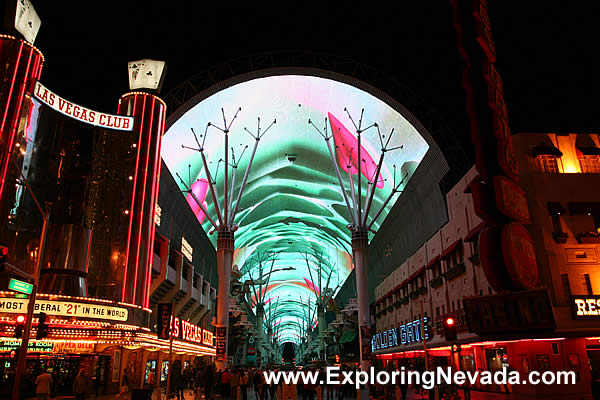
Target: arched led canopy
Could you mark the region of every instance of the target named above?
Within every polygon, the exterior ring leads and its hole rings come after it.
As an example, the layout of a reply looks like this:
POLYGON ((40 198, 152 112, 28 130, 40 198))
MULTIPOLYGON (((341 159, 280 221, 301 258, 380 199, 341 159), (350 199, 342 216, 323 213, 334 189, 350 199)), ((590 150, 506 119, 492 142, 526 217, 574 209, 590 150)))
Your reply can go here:
MULTIPOLYGON (((243 128, 255 133, 257 128, 257 117, 261 117, 263 128, 275 118, 277 124, 261 139, 235 221, 239 228, 236 233, 234 262, 243 273, 242 280, 269 281, 263 289, 265 302, 277 298, 315 298, 314 291, 326 290, 324 286, 328 279, 330 289, 340 288, 352 269, 350 234, 347 225, 351 222, 326 142, 308 123, 309 119, 333 133, 335 161, 339 165, 345 185, 349 189, 350 175, 356 185, 358 172, 357 145, 354 125, 344 109, 348 109, 356 124, 364 108, 363 127, 376 123, 386 139, 391 130, 395 131, 389 146, 403 148, 387 153, 378 180, 373 177, 382 147, 378 130, 374 127, 362 133, 362 189, 364 198, 369 187, 367 183, 376 181, 377 187, 370 212, 372 217, 392 191, 394 181, 403 180, 401 191, 430 147, 411 123, 396 110, 375 96, 354 86, 331 79, 304 75, 280 75, 254 79, 233 85, 200 100, 172 123, 164 137, 161 151, 163 159, 172 174, 180 174, 212 216, 216 216, 200 153, 182 147, 198 147, 190 130, 203 135, 208 123, 223 125, 222 108, 230 121, 237 108, 241 110, 229 134, 229 145, 240 165, 236 172, 236 194, 239 189, 254 140, 243 128), (260 277, 254 257, 261 253, 277 254, 272 272, 264 266, 260 277), (320 280, 313 269, 312 279, 302 253, 307 253, 321 261, 320 280)), ((223 197, 224 167, 223 132, 209 128, 206 135, 205 152, 219 195, 223 197)), ((188 193, 187 201, 207 233, 212 227, 200 208, 188 193)), ((283 321, 295 321, 301 314, 302 304, 289 303, 283 308, 288 314, 281 317, 283 321)), ((397 195, 388 204, 372 228, 376 231, 396 201, 397 195)), ((279 335, 295 342, 296 333, 289 325, 279 335)), ((216 234, 209 236, 216 246, 216 234)))

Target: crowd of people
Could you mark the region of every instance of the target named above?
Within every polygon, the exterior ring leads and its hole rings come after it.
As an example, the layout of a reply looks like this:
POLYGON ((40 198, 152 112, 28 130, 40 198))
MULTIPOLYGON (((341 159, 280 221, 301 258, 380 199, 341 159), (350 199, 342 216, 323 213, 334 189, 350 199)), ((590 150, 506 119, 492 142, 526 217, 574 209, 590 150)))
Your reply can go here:
MULTIPOLYGON (((247 400, 248 394, 252 392, 256 400, 276 400, 282 381, 277 384, 268 384, 263 373, 278 370, 250 368, 246 369, 238 368, 228 368, 222 371, 216 370, 214 364, 198 366, 194 368, 176 369, 172 371, 170 395, 178 400, 183 400, 183 389, 190 389, 195 390, 197 400, 203 397, 207 400, 211 400, 217 397, 223 400, 247 400)), ((339 400, 356 398, 356 389, 353 383, 342 385, 329 385, 319 383, 325 380, 324 371, 310 368, 310 372, 319 374, 315 384, 299 382, 296 386, 298 399, 307 400, 318 399, 317 393, 320 392, 322 400, 339 400)), ((395 399, 396 386, 386 385, 375 385, 369 389, 375 398, 395 399)), ((397 387, 401 394, 402 399, 406 398, 408 385, 398 383, 397 387)), ((340 373, 342 377, 342 371, 350 371, 351 367, 342 367, 340 373)))

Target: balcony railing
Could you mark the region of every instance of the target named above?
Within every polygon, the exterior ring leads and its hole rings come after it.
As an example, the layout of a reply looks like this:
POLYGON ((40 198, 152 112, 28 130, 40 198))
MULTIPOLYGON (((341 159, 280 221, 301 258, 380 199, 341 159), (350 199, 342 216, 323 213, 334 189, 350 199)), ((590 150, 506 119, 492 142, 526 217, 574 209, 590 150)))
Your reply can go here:
POLYGON ((436 288, 442 286, 443 282, 443 277, 444 276, 440 275, 429 281, 430 285, 432 288, 436 288))
POLYGON ((466 272, 466 267, 464 261, 463 263, 457 264, 450 269, 445 273, 444 272, 444 277, 446 280, 450 280, 466 272))

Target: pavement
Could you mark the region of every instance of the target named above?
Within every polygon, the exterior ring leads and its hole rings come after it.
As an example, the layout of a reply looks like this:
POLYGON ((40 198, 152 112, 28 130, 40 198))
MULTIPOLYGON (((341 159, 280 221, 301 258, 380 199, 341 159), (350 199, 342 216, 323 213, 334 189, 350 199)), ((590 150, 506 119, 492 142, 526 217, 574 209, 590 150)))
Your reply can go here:
MULTIPOLYGON (((521 400, 509 394, 486 392, 471 390, 471 400, 521 400)), ((427 396, 423 397, 410 388, 406 400, 426 400, 427 396)), ((106 396, 90 397, 87 400, 117 400, 116 395, 104 395, 106 396)), ((195 393, 191 390, 186 390, 184 393, 184 398, 181 400, 196 400, 195 393)), ((253 390, 248 390, 247 400, 257 400, 253 390)), ((157 392, 155 391, 151 400, 166 400, 164 394, 159 397, 157 396, 157 392)), ((137 400, 131 398, 131 393, 126 398, 120 400, 137 400)), ((462 390, 459 390, 459 399, 463 399, 463 395, 462 390)), ((336 396, 333 400, 340 400, 336 396)), ((64 400, 62 399, 56 398, 55 400, 64 400)), ((299 396, 298 400, 302 400, 299 396)), ((217 400, 221 398, 218 396, 217 400)))

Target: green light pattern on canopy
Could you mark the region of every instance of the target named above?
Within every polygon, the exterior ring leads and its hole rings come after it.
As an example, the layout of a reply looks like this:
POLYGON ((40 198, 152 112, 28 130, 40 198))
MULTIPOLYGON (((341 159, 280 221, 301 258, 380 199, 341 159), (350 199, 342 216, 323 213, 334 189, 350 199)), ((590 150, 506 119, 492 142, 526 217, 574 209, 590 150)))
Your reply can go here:
MULTIPOLYGON (((198 134, 204 133, 208 122, 222 126, 222 107, 229 121, 239 106, 241 110, 229 133, 229 144, 238 160, 245 150, 236 172, 236 196, 249 161, 249 156, 254 140, 244 128, 256 134, 257 117, 261 118, 263 128, 276 118, 276 123, 260 141, 235 221, 239 228, 235 235, 234 263, 242 272, 242 282, 249 279, 248 270, 256 267, 249 260, 258 252, 278 253, 264 298, 265 302, 280 299, 277 318, 264 317, 272 321, 281 320, 278 337, 298 343, 296 323, 305 317, 301 304, 290 299, 315 299, 313 288, 321 289, 318 282, 311 282, 306 263, 300 253, 311 253, 322 260, 322 286, 327 280, 327 276, 332 272, 329 288, 340 288, 352 269, 349 223, 350 219, 326 143, 308 122, 309 118, 322 129, 329 112, 355 136, 355 128, 343 108, 347 108, 356 124, 364 108, 363 128, 376 122, 386 139, 393 128, 394 132, 389 148, 403 145, 402 149, 386 153, 380 176, 370 212, 372 218, 392 191, 395 170, 396 183, 403 179, 402 190, 430 147, 408 120, 397 111, 373 95, 350 85, 335 80, 303 75, 285 75, 253 79, 226 88, 198 102, 171 125, 163 138, 161 154, 172 175, 177 173, 186 180, 200 201, 204 201, 210 215, 216 220, 216 213, 208 187, 200 153, 182 147, 197 147, 190 127, 198 134)), ((208 128, 205 146, 205 151, 222 205, 224 174, 224 134, 214 128, 208 128)), ((349 188, 349 177, 344 160, 350 159, 349 148, 356 153, 356 141, 349 136, 337 135, 331 140, 345 185, 349 188)), ((375 127, 362 133, 362 158, 365 166, 369 157, 377 164, 382 146, 375 127)), ((210 232, 212 227, 188 193, 187 200, 206 232, 210 232)), ((396 194, 372 228, 376 231, 398 198, 396 194)), ((363 177, 363 199, 368 190, 367 177, 363 177)), ((217 237, 208 235, 215 246, 217 237)), ((327 122, 328 132, 332 132, 331 122, 327 122)), ((352 175, 355 186, 358 175, 352 175)), ((257 279, 258 273, 253 271, 253 279, 257 279)))

